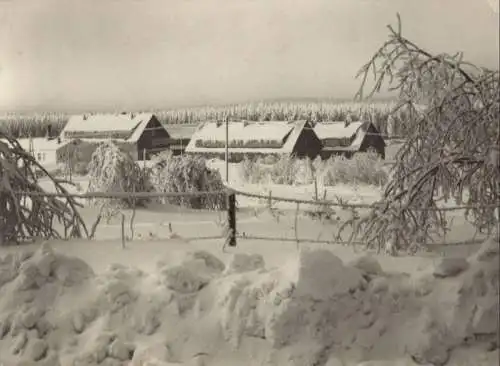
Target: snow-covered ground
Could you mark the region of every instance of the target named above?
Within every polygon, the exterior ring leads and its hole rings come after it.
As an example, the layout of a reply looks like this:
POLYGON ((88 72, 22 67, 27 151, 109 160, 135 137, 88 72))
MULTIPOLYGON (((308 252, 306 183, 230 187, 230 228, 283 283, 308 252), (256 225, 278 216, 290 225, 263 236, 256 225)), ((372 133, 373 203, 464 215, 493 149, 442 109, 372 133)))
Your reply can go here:
POLYGON ((497 305, 498 247, 495 256, 495 241, 479 256, 448 262, 435 258, 411 258, 367 257, 349 248, 303 244, 299 252, 294 244, 244 241, 222 253, 220 240, 201 242, 188 242, 181 239, 165 239, 156 241, 133 241, 123 250, 118 240, 39 243, 23 248, 4 248, 0 269, 0 362, 4 365, 235 365, 417 365, 410 356, 422 364, 447 365, 498 365, 498 352, 493 343, 497 305), (487 338, 464 346, 462 341, 485 333, 487 338), (480 299, 476 294, 478 286, 483 289, 480 299), (455 335, 443 338, 443 332, 455 335))
MULTIPOLYGON (((39 242, 21 247, 0 247, 0 365, 198 365, 295 365, 299 366, 376 365, 417 365, 416 361, 439 365, 498 365, 498 353, 491 344, 498 312, 498 244, 493 240, 480 256, 475 255, 478 245, 438 246, 433 252, 413 257, 366 256, 359 248, 323 243, 294 242, 295 235, 312 240, 332 241, 337 228, 300 213, 295 233, 295 204, 277 204, 283 213, 277 217, 267 209, 265 200, 238 197, 237 231, 246 237, 238 239, 237 247, 223 249, 223 238, 199 239, 220 236, 225 213, 191 210, 168 205, 159 205, 135 211, 133 239, 129 225, 132 211, 125 211, 127 244, 122 248, 120 222, 118 218, 99 224, 94 241, 82 240, 39 242), (477 339, 466 347, 461 343, 464 338, 477 339), (443 262, 443 255, 459 258, 443 262), (260 240, 252 237, 271 237, 275 240, 260 240)), ((235 165, 230 165, 230 186, 243 191, 289 198, 311 199, 315 193, 313 186, 248 185, 241 181, 235 165)), ((372 187, 326 187, 327 198, 339 197, 351 203, 372 203, 381 193, 372 187)), ((472 228, 457 216, 454 227, 446 240, 457 241, 470 238, 472 228)), ((80 212, 90 227, 97 215, 96 208, 84 207, 80 212)), ((72 191, 84 191, 89 181, 79 177, 80 189, 68 188, 72 191)), ((54 189, 45 181, 41 184, 50 192, 54 189)))

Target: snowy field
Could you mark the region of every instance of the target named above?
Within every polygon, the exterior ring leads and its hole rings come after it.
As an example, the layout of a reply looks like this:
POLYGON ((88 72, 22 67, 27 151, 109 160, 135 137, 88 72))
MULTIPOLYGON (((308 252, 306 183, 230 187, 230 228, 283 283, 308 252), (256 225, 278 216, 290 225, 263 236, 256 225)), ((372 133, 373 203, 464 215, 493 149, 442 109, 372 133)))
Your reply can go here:
MULTIPOLYGON (((135 211, 133 238, 122 248, 120 219, 100 223, 94 241, 82 240, 39 242, 25 246, 1 248, 0 273, 0 365, 189 365, 193 366, 272 365, 322 366, 353 365, 417 365, 418 360, 434 360, 437 365, 489 365, 498 364, 498 351, 490 346, 490 339, 479 341, 479 335, 490 332, 496 318, 495 278, 498 286, 498 247, 491 243, 480 259, 475 253, 481 245, 436 245, 431 252, 411 257, 367 256, 360 248, 332 244, 336 227, 308 217, 302 210, 298 217, 297 237, 329 243, 295 243, 295 204, 281 203, 275 205, 281 212, 278 218, 266 209, 267 201, 238 196, 237 229, 241 236, 236 247, 222 251, 223 238, 199 239, 220 236, 224 213, 185 209, 169 205, 156 205, 135 211), (451 330, 458 336, 443 341, 440 333, 451 330), (482 288, 479 305, 472 286, 482 288), (443 256, 454 257, 451 264, 443 264, 443 256), (473 339, 478 339, 465 347, 461 338, 473 339), (267 237, 275 239, 259 240, 251 237, 267 237)), ((242 191, 288 198, 313 199, 314 186, 249 185, 239 181, 238 166, 231 164, 229 186, 242 191)), ((324 188, 328 198, 339 197, 350 203, 372 203, 380 197, 380 191, 373 187, 339 186, 324 188)), ((472 238, 473 229, 455 212, 454 226, 446 239, 448 243, 472 238)), ((97 217, 97 208, 85 207, 80 212, 90 227, 97 217)), ((129 223, 133 211, 122 211, 125 215, 125 234, 131 238, 129 223)), ((77 177, 82 193, 89 181, 77 177)), ((223 162, 212 163, 225 176, 223 162)), ((42 182, 47 191, 54 190, 47 182, 42 182)), ((349 214, 338 211, 342 221, 349 214)))

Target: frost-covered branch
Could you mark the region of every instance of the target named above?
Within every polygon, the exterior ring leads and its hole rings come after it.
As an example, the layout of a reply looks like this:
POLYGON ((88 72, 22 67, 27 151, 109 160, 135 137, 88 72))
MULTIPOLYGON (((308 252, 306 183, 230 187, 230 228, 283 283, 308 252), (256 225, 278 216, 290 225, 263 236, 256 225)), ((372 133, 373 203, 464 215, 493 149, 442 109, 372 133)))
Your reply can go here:
POLYGON ((361 69, 358 75, 363 78, 357 97, 362 98, 368 76, 373 73, 375 85, 368 95, 372 96, 386 87, 399 93, 399 108, 405 107, 408 119, 400 121, 407 136, 407 140, 397 154, 391 182, 387 185, 380 205, 365 221, 363 239, 370 246, 391 247, 395 250, 408 249, 412 245, 422 246, 435 235, 446 233, 445 220, 439 212, 434 210, 440 200, 454 199, 460 203, 474 204, 479 206, 466 212, 466 216, 478 229, 489 231, 496 226, 493 203, 498 205, 500 197, 499 177, 500 115, 499 72, 475 66, 464 61, 461 54, 451 55, 445 53, 434 55, 424 50, 402 36, 401 23, 398 15, 398 28, 389 26, 389 39, 361 69))

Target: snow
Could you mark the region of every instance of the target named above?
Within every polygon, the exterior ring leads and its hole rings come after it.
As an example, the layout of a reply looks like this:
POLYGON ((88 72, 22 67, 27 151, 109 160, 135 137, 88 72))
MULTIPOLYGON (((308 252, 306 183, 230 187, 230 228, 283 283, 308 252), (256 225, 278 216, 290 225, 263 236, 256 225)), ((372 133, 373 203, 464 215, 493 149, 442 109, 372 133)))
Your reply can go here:
MULTIPOLYGON (((278 219, 267 210, 263 200, 238 197, 237 230, 248 237, 238 239, 237 247, 222 251, 223 239, 195 240, 196 236, 221 236, 219 221, 226 214, 184 209, 170 204, 135 210, 134 238, 128 227, 133 212, 125 210, 127 240, 124 250, 121 245, 121 226, 118 218, 99 224, 94 241, 82 240, 39 242, 19 247, 0 247, 0 365, 169 365, 196 366, 270 365, 415 366, 410 356, 424 364, 440 364, 449 359, 448 365, 498 365, 498 351, 484 340, 465 347, 463 340, 491 334, 498 323, 498 238, 488 241, 478 250, 477 246, 437 246, 433 252, 412 257, 391 257, 364 253, 356 247, 304 242, 299 245, 285 240, 255 240, 250 235, 294 239, 294 204, 278 204, 284 214, 278 219), (443 271, 451 265, 443 256, 458 258, 452 271, 443 271)), ((244 191, 290 198, 311 199, 314 194, 313 186, 250 185, 240 180, 236 164, 230 164, 230 186, 244 191)), ((380 198, 380 191, 372 187, 335 186, 318 188, 327 190, 327 198, 340 197, 352 203, 370 203, 380 198)), ((298 218, 298 235, 303 238, 332 240, 336 228, 301 214, 298 218)), ((471 234, 471 228, 458 218, 447 240, 461 239, 471 234)), ((84 207, 80 213, 89 226, 96 218, 96 208, 84 207)), ((83 176, 77 180, 82 192, 89 182, 83 176)), ((223 171, 225 163, 213 160, 210 165, 223 171)), ((53 190, 47 181, 42 181, 43 189, 53 190)))
MULTIPOLYGON (((240 148, 231 147, 231 152, 236 153, 241 153, 258 150, 260 154, 292 153, 295 143, 307 121, 295 121, 291 122, 279 121, 267 121, 265 122, 230 122, 228 136, 231 141, 242 141, 246 142, 254 140, 272 141, 276 141, 284 144, 279 148, 258 148, 260 149, 242 147, 240 148)), ((225 143, 226 137, 226 128, 224 122, 218 125, 214 122, 206 122, 197 129, 186 148, 186 152, 214 152, 218 153, 226 151, 224 147, 220 148, 214 148, 196 147, 197 140, 225 143)))
POLYGON ((315 133, 321 140, 328 139, 332 139, 350 138, 357 133, 359 129, 363 124, 363 122, 352 122, 347 126, 345 126, 345 122, 343 121, 341 122, 325 122, 317 123, 314 128, 315 133))
POLYGON ((180 139, 190 139, 193 134, 197 130, 198 126, 197 124, 165 124, 162 126, 164 126, 171 138, 180 139))
MULTIPOLYGON (((229 132, 230 140, 240 140, 244 141, 253 140, 274 140, 279 141, 283 140, 290 131, 295 127, 295 123, 284 122, 280 121, 272 121, 268 122, 229 122, 229 132)), ((206 122, 196 131, 193 140, 199 139, 204 140, 225 142, 226 127, 224 123, 217 124, 216 122, 206 122)))
POLYGON ((494 282, 498 272, 498 254, 469 259, 469 268, 451 278, 432 277, 432 271, 440 260, 397 258, 408 263, 420 261, 421 267, 405 266, 405 274, 395 274, 390 264, 381 257, 355 261, 360 255, 345 256, 335 249, 324 247, 304 247, 297 251, 276 250, 279 261, 268 263, 264 249, 268 244, 259 248, 263 254, 247 253, 252 244, 223 253, 208 245, 187 245, 166 240, 152 247, 152 243, 135 243, 125 250, 110 242, 44 243, 17 250, 6 248, 0 262, 0 364, 18 365, 30 362, 42 365, 142 365, 147 364, 168 365, 311 365, 315 364, 370 365, 377 360, 385 365, 414 365, 406 352, 423 361, 468 358, 476 365, 496 365, 498 353, 469 347, 465 355, 460 345, 463 338, 485 330, 484 325, 495 321, 494 307, 498 293, 494 282), (480 315, 474 315, 476 300, 473 289, 482 286, 480 315), (444 339, 437 332, 452 328, 456 337, 444 339), (381 262, 373 272, 374 262, 381 262))
POLYGON ((154 115, 147 113, 134 114, 136 115, 126 114, 102 114, 80 115, 75 115, 70 118, 64 128, 62 135, 64 137, 65 132, 130 132, 131 134, 127 140, 130 141, 136 141, 142 133, 142 131, 154 115))
POLYGON ((492 9, 495 14, 498 14, 499 12, 499 0, 487 0, 487 1, 489 5, 492 9))

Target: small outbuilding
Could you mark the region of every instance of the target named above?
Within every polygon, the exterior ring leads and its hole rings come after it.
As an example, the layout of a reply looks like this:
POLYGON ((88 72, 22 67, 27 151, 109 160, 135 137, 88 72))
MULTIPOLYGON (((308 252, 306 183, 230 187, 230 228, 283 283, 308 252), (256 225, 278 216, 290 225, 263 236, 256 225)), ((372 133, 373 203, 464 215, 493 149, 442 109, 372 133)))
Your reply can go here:
POLYGON ((349 158, 358 152, 363 152, 374 151, 383 159, 385 159, 385 152, 386 144, 383 137, 375 126, 370 122, 364 122, 359 121, 350 123, 342 122, 327 122, 315 123, 314 130, 322 143, 322 149, 320 154, 322 159, 327 159, 335 155, 342 155, 349 158))
MULTIPOLYGON (((229 159, 234 162, 240 161, 245 157, 252 158, 272 155, 277 156, 286 154, 301 158, 308 157, 314 159, 321 152, 321 142, 315 132, 311 123, 307 121, 266 121, 260 122, 238 121, 230 121, 228 125, 228 139, 229 159)), ((203 155, 208 158, 223 158, 225 154, 226 140, 226 124, 222 122, 206 122, 199 125, 192 137, 186 149, 186 153, 203 155)))

